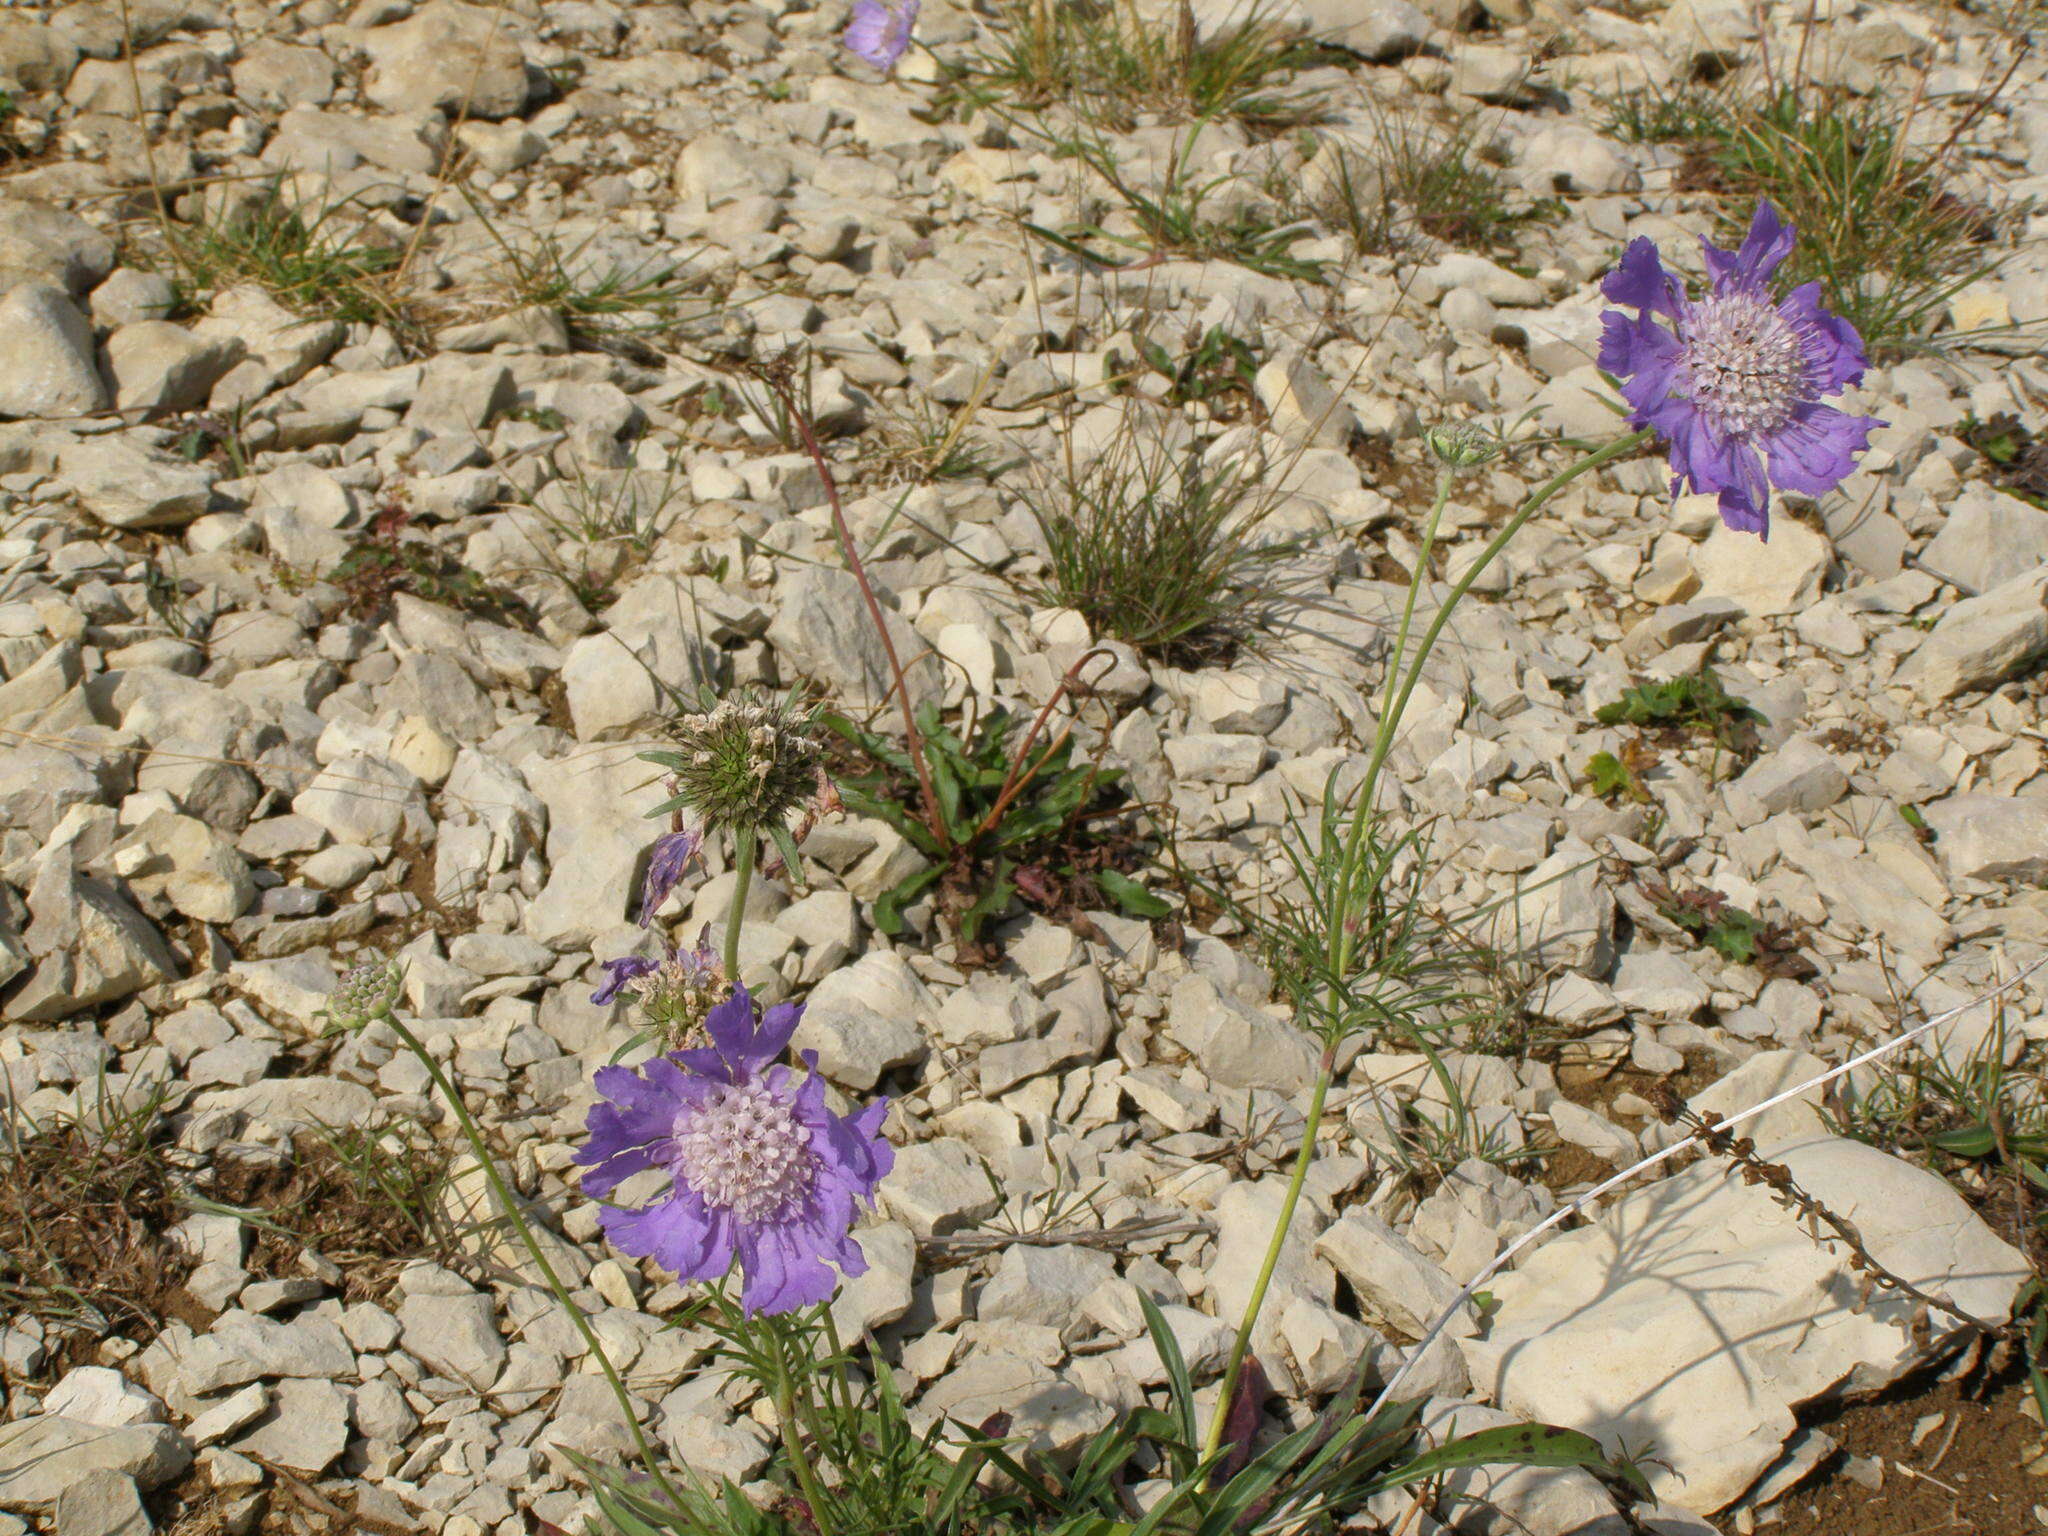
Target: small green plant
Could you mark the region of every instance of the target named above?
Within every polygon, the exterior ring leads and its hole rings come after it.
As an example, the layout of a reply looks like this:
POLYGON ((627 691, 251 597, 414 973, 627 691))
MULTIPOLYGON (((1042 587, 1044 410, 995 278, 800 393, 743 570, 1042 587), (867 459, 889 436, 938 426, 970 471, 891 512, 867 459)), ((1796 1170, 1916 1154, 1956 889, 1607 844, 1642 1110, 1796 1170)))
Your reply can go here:
POLYGON ((1163 402, 1173 406, 1251 398, 1258 363, 1250 345, 1221 326, 1191 334, 1178 356, 1149 337, 1138 337, 1135 343, 1145 367, 1168 383, 1163 402))
POLYGON ((1087 618, 1093 633, 1122 640, 1141 651, 1180 664, 1225 658, 1248 636, 1252 606, 1279 589, 1278 568, 1298 551, 1298 541, 1271 537, 1261 527, 1274 504, 1256 467, 1238 462, 1211 464, 1195 448, 1174 448, 1135 431, 1092 460, 1077 464, 1070 455, 1060 469, 1022 492, 1047 547, 1047 575, 1030 593, 1040 603, 1073 608, 1087 618))
POLYGON ((1594 754, 1585 765, 1584 775, 1590 789, 1597 796, 1611 802, 1621 797, 1637 804, 1649 805, 1653 798, 1643 784, 1640 774, 1648 765, 1648 751, 1639 741, 1626 744, 1619 754, 1604 751, 1594 754))
POLYGON ((1305 222, 1278 220, 1263 198, 1228 197, 1222 215, 1213 213, 1221 192, 1240 181, 1232 172, 1204 179, 1189 174, 1188 157, 1197 137, 1192 132, 1175 147, 1156 189, 1144 189, 1123 170, 1109 141, 1089 128, 1055 141, 1054 156, 1081 160, 1114 191, 1134 233, 1114 232, 1098 222, 1080 223, 1061 233, 1027 221, 1025 229, 1094 268, 1111 270, 1173 256, 1199 261, 1227 261, 1264 275, 1307 283, 1320 283, 1326 278, 1322 262, 1294 255, 1291 249, 1313 232, 1305 222), (1139 254, 1130 261, 1106 253, 1103 246, 1118 246, 1139 254))
POLYGON ((826 715, 825 724, 877 766, 840 779, 847 808, 887 821, 929 861, 875 901, 876 924, 887 935, 902 932, 904 907, 930 892, 956 925, 962 951, 979 950, 984 928, 1020 898, 1042 911, 1063 912, 1109 901, 1133 916, 1165 916, 1168 906, 1111 862, 1119 843, 1096 832, 1095 825, 1121 815, 1124 804, 1118 771, 1075 759, 1070 732, 1038 747, 1044 715, 1018 740, 1022 722, 1002 709, 991 710, 957 731, 943 722, 935 705, 918 712, 918 725, 943 827, 936 836, 913 808, 912 760, 896 743, 839 715, 826 715))
POLYGON ((1644 881, 1642 887, 1661 916, 1691 936, 1696 944, 1713 950, 1733 963, 1753 966, 1766 974, 1795 979, 1814 974, 1814 965, 1798 952, 1798 934, 1786 925, 1770 923, 1729 902, 1720 892, 1704 889, 1680 889, 1655 881, 1644 881))
POLYGON ((498 620, 516 615, 522 607, 517 598, 495 587, 429 539, 408 535, 414 515, 396 496, 387 502, 339 559, 327 577, 346 594, 350 611, 366 619, 379 620, 388 614, 393 597, 400 592, 498 620))
POLYGON ((1984 422, 1972 415, 1965 418, 1958 431, 1964 442, 1976 450, 1990 464, 1993 478, 2004 491, 2038 506, 2048 507, 2048 444, 2036 436, 2031 429, 2009 413, 1997 413, 1984 422))
POLYGON ((407 337, 416 332, 393 286, 403 258, 400 249, 374 221, 370 210, 352 197, 321 205, 290 202, 281 180, 272 182, 252 201, 230 204, 213 221, 196 224, 165 223, 162 227, 176 268, 182 308, 196 305, 212 294, 239 284, 257 284, 300 315, 366 324, 386 324, 407 337))
POLYGON ((1727 693, 1715 674, 1703 667, 1699 671, 1671 679, 1631 686, 1615 701, 1597 709, 1595 719, 1602 725, 1623 725, 1703 733, 1719 748, 1738 754, 1755 750, 1756 728, 1766 718, 1747 703, 1727 693))
POLYGON ((1688 87, 1676 93, 1634 93, 1608 103, 1608 128, 1619 136, 1680 145, 1687 153, 1677 189, 1723 193, 1724 235, 1736 231, 1735 210, 1768 199, 1801 236, 1785 270, 1792 282, 1820 281, 1828 306, 1854 325, 1870 348, 1895 353, 1926 345, 1945 318, 1948 302, 1958 291, 1997 272, 2001 260, 1986 251, 2003 218, 1946 190, 1956 153, 1974 110, 1931 152, 1920 150, 1910 132, 1915 103, 1891 94, 1864 97, 1795 82, 1761 93, 1728 87, 1688 87))
POLYGON ((1257 133, 1273 133, 1323 118, 1327 104, 1313 92, 1288 88, 1288 79, 1303 68, 1347 58, 1277 23, 1261 3, 1215 33, 1202 36, 1186 3, 1171 27, 1141 18, 1125 0, 1010 0, 992 47, 955 66, 941 98, 960 110, 995 109, 1009 102, 1032 112, 1062 104, 1109 131, 1128 131, 1143 118, 1176 122, 1234 119, 1257 133))

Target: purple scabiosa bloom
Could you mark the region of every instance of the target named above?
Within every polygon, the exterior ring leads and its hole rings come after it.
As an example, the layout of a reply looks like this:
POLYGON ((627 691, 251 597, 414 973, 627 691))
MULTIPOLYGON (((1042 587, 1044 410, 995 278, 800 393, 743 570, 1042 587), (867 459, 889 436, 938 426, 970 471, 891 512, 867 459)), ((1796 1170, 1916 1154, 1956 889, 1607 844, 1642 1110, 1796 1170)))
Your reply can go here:
POLYGON ((1741 248, 1731 254, 1703 242, 1711 288, 1695 301, 1663 266, 1652 240, 1634 239, 1601 287, 1608 300, 1638 311, 1633 318, 1614 310, 1604 313, 1598 366, 1622 379, 1633 424, 1653 429, 1669 443, 1674 495, 1687 482, 1695 492, 1718 492, 1720 514, 1727 527, 1768 537, 1771 488, 1819 497, 1847 477, 1881 419, 1847 414, 1820 401, 1860 379, 1868 360, 1855 327, 1821 307, 1818 282, 1803 284, 1777 300, 1768 281, 1793 248, 1795 233, 1768 203, 1759 205, 1741 248), (1654 315, 1670 320, 1671 330, 1655 323, 1654 315))
POLYGON ((687 828, 665 834, 657 839, 650 851, 643 884, 639 925, 644 928, 651 925, 658 909, 677 885, 702 846, 703 836, 701 829, 687 828))
POLYGON ((920 0, 856 0, 851 21, 842 37, 845 45, 868 64, 885 71, 892 69, 908 48, 920 7, 920 0))
POLYGON ((739 986, 705 1020, 711 1045, 658 1056, 640 1068, 606 1067, 594 1074, 601 1100, 589 1111, 589 1140, 575 1159, 589 1169, 581 1184, 586 1193, 601 1199, 634 1174, 653 1169, 669 1176, 668 1192, 638 1210, 607 1205, 599 1220, 610 1241, 626 1254, 651 1258, 681 1279, 717 1280, 737 1262, 744 1273, 742 1303, 749 1314, 786 1312, 830 1298, 838 1282, 827 1260, 846 1276, 864 1273, 866 1260, 850 1232, 858 1204, 869 1199, 893 1163, 893 1149, 878 1135, 887 1101, 874 1102, 850 1117, 828 1111, 813 1052, 803 1053, 807 1072, 801 1079, 779 1061, 803 1011, 790 1003, 769 1009, 757 1023, 748 991, 739 986))

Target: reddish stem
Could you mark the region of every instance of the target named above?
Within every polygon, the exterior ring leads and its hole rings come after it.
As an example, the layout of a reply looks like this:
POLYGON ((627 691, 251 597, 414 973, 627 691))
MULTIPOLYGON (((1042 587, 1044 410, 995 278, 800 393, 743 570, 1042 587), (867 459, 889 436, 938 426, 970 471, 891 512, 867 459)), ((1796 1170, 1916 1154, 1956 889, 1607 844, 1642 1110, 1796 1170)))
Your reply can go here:
POLYGON ((950 850, 953 844, 938 805, 920 733, 916 725, 905 673, 879 603, 858 552, 833 473, 814 432, 808 413, 808 401, 800 407, 787 381, 774 380, 772 386, 783 400, 808 454, 821 477, 845 558, 862 594, 894 678, 892 691, 898 699, 907 736, 907 747, 918 777, 926 827, 941 846, 950 850))
MULTIPOLYGON (((1022 770, 1032 745, 1054 709, 1076 681, 1081 670, 1091 659, 1100 656, 1114 657, 1102 648, 1090 648, 1068 669, 1034 720, 1014 757, 994 805, 974 834, 976 842, 1001 820, 1011 802, 1036 775, 1036 768, 1026 775, 1022 770)), ((1047 753, 1058 750, 1056 744, 1047 753)))

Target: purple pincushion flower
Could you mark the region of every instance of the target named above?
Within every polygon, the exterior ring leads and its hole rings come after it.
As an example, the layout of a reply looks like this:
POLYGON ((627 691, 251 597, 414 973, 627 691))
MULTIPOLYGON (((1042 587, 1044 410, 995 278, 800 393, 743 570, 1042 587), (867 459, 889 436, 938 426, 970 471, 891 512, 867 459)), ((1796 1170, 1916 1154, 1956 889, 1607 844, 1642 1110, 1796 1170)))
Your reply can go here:
POLYGON ((856 0, 851 21, 842 37, 845 45, 868 64, 885 71, 892 69, 908 48, 920 7, 920 0, 856 0))
POLYGON ((602 1100, 589 1111, 589 1141, 578 1154, 585 1193, 602 1199, 632 1175, 654 1168, 669 1176, 667 1193, 638 1209, 607 1205, 599 1220, 610 1241, 627 1254, 651 1258, 681 1279, 719 1279, 737 1262, 745 1273, 741 1300, 749 1314, 785 1312, 828 1299, 838 1283, 826 1260, 848 1277, 865 1272, 865 1258, 850 1232, 858 1204, 869 1199, 893 1162, 893 1150, 878 1134, 888 1104, 880 1100, 847 1117, 828 1111, 813 1052, 803 1053, 808 1072, 800 1079, 779 1061, 803 1010, 790 1003, 769 1009, 757 1023, 748 991, 739 986, 706 1020, 711 1046, 659 1055, 641 1068, 605 1067, 594 1075, 602 1100))
POLYGON ((1699 300, 1689 299, 1648 238, 1634 239, 1601 287, 1609 301, 1637 310, 1633 318, 1616 311, 1605 312, 1598 366, 1621 378, 1634 425, 1652 428, 1669 443, 1674 496, 1685 482, 1698 492, 1718 492, 1720 514, 1727 527, 1768 537, 1771 488, 1821 496, 1847 477, 1881 419, 1850 415, 1820 401, 1860 379, 1868 359, 1854 326, 1820 306, 1818 283, 1802 284, 1777 301, 1768 289, 1769 278, 1792 250, 1795 234, 1768 203, 1759 206, 1741 248, 1732 254, 1702 242, 1712 286, 1699 300), (1668 331, 1652 318, 1661 315, 1672 323, 1668 331))

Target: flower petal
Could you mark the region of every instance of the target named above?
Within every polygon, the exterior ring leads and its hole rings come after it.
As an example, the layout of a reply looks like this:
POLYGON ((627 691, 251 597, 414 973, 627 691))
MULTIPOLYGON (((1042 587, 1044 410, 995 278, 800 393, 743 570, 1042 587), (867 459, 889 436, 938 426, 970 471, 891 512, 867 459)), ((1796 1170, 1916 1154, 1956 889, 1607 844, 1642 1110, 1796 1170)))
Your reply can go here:
POLYGON ((600 1211, 600 1224, 608 1239, 623 1252, 636 1257, 648 1257, 680 1279, 717 1279, 729 1271, 740 1244, 733 1223, 725 1213, 708 1209, 694 1192, 680 1189, 670 1198, 636 1211, 613 1207, 600 1211))
POLYGON ((1610 302, 1648 312, 1661 313, 1676 319, 1685 312, 1686 302, 1683 291, 1675 278, 1664 268, 1655 243, 1646 237, 1638 237, 1629 243, 1616 267, 1602 281, 1602 293, 1610 302))
POLYGON ((831 1232, 806 1232, 794 1225, 762 1223, 741 1229, 736 1240, 745 1280, 741 1299, 748 1315, 784 1313, 828 1299, 837 1287, 837 1276, 818 1256, 821 1246, 837 1246, 831 1232))
POLYGON ((783 1003, 765 1010, 753 1043, 753 1050, 764 1063, 780 1058, 787 1047, 802 1017, 804 1005, 793 1003, 783 1003))
POLYGON ((658 910, 678 883, 701 848, 703 837, 701 829, 688 828, 666 834, 657 839, 650 852, 644 876, 639 924, 644 928, 651 925, 658 910))
POLYGON ((627 983, 658 970, 660 963, 645 957, 629 956, 604 962, 602 968, 608 972, 608 978, 590 997, 592 1005, 605 1006, 611 1003, 627 983))
POLYGON ((1723 251, 1703 239, 1702 248, 1710 277, 1716 289, 1762 287, 1791 252, 1796 238, 1796 229, 1784 223, 1770 203, 1759 202, 1748 232, 1738 250, 1733 253, 1723 251))
POLYGON ((1826 396, 1859 382, 1869 361, 1860 335, 1848 321, 1822 307, 1818 281, 1796 286, 1779 304, 1780 313, 1796 328, 1808 368, 1807 383, 1814 394, 1826 396))
POLYGON ((1809 496, 1820 496, 1836 487, 1854 471, 1856 456, 1867 448, 1870 432, 1886 423, 1875 417, 1850 415, 1828 405, 1815 403, 1801 406, 1790 421, 1760 443, 1769 457, 1769 480, 1780 488, 1809 496))

